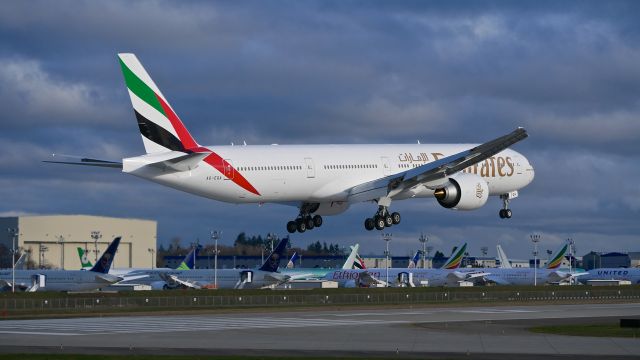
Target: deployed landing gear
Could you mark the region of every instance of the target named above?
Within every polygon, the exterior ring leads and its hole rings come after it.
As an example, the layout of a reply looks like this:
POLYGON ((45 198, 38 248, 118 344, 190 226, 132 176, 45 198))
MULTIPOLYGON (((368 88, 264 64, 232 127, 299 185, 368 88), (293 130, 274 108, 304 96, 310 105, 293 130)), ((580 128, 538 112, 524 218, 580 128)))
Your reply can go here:
POLYGON ((370 231, 374 229, 382 230, 386 227, 388 227, 399 224, 401 220, 401 216, 398 212, 394 212, 390 214, 386 206, 379 206, 378 210, 374 217, 365 219, 365 229, 370 231))
POLYGON ((500 197, 503 202, 503 207, 499 212, 499 217, 502 219, 510 219, 512 216, 512 211, 513 210, 509 209, 509 205, 510 199, 517 197, 517 192, 512 192, 514 193, 504 194, 500 195, 500 197))
POLYGON ((311 213, 317 209, 317 205, 315 208, 306 204, 301 207, 301 211, 296 220, 290 221, 287 223, 286 228, 289 233, 295 233, 296 231, 300 233, 304 233, 305 231, 314 229, 314 228, 322 226, 323 220, 320 215, 312 215, 311 213))

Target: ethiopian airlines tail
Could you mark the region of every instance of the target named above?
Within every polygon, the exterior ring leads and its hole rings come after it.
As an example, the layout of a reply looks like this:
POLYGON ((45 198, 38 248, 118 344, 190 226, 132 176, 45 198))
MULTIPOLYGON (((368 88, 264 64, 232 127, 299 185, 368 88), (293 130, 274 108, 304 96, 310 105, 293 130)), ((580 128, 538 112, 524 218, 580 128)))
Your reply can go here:
POLYGON ((467 245, 466 243, 456 252, 454 248, 454 250, 448 261, 440 268, 444 269, 456 269, 460 267, 463 258, 466 250, 467 245))
POLYGON ((564 256, 567 250, 568 246, 569 245, 565 244, 548 263, 546 268, 549 269, 556 269, 560 267, 564 258, 564 256))
POLYGON ((145 149, 147 153, 153 153, 173 151, 188 152, 199 147, 180 119, 174 111, 135 55, 127 53, 120 53, 118 57, 141 134, 145 149))

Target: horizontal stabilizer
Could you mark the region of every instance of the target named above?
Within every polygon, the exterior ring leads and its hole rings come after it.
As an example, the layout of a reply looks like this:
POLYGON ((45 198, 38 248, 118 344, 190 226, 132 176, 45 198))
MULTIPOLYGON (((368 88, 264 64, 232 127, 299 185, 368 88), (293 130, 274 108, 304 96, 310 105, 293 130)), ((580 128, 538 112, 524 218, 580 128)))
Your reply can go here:
POLYGON ((42 162, 49 163, 73 165, 93 166, 100 167, 117 168, 122 169, 122 163, 120 162, 104 160, 82 157, 72 156, 70 155, 52 154, 52 158, 59 159, 57 158, 61 158, 78 159, 74 161, 70 160, 66 161, 62 160, 45 160, 42 162))

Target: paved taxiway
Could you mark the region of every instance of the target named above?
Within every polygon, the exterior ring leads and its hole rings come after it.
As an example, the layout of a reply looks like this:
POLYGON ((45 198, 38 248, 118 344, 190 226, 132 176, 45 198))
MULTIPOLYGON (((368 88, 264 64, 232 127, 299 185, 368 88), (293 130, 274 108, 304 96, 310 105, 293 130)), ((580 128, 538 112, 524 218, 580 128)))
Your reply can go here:
POLYGON ((285 312, 266 312, 189 315, 106 317, 0 321, 0 351, 63 349, 67 352, 109 352, 241 354, 271 353, 276 354, 285 350, 289 353, 327 355, 331 354, 374 355, 423 355, 429 353, 471 355, 514 354, 638 356, 640 352, 640 339, 570 337, 529 333, 525 328, 533 324, 596 321, 600 318, 640 317, 640 304, 582 304, 576 305, 462 307, 387 309, 302 310, 285 312))

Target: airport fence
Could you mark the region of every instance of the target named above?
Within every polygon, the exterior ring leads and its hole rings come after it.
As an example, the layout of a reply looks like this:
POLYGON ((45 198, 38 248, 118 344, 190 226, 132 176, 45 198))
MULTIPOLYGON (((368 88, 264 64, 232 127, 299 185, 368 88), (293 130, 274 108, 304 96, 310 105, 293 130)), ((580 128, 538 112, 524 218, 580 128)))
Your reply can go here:
POLYGON ((337 293, 326 292, 319 294, 291 291, 245 295, 240 291, 233 295, 214 295, 173 294, 169 291, 158 294, 128 296, 124 294, 106 296, 101 294, 86 296, 42 296, 35 298, 24 296, 9 298, 0 298, 0 317, 16 314, 42 314, 60 312, 76 313, 83 312, 103 312, 163 310, 206 309, 258 307, 318 306, 345 305, 400 305, 458 303, 468 302, 487 303, 498 302, 502 303, 547 302, 626 301, 640 301, 640 288, 636 287, 596 288, 580 286, 524 290, 468 289, 444 288, 440 291, 432 289, 425 291, 418 289, 373 289, 365 293, 337 293))

